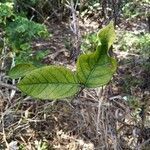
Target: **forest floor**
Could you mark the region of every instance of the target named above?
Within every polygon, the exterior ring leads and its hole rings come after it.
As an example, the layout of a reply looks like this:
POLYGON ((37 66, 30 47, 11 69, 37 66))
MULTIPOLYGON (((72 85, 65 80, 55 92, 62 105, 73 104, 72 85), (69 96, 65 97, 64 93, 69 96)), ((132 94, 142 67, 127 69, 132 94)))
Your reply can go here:
MULTIPOLYGON (((2 114, 2 124, 0 127, 0 140, 4 142, 0 144, 0 149, 5 149, 6 145, 10 147, 10 149, 33 150, 37 149, 40 150, 97 150, 104 149, 108 150, 115 149, 120 149, 127 150, 147 148, 147 150, 150 148, 150 126, 149 128, 150 120, 149 108, 150 86, 150 72, 144 69, 141 63, 143 58, 137 53, 120 51, 119 47, 116 50, 114 45, 114 53, 118 60, 118 69, 109 85, 105 86, 101 94, 102 89, 91 89, 85 90, 77 97, 69 101, 63 100, 56 101, 42 100, 37 100, 26 96, 22 96, 18 91, 2 89, 0 105, 0 110, 2 114), (13 98, 9 98, 11 94, 13 98)), ((49 49, 49 54, 44 58, 43 62, 49 65, 50 64, 64 65, 75 70, 74 64, 70 59, 70 51, 72 44, 72 33, 68 23, 63 22, 60 24, 50 24, 49 29, 50 33, 52 33, 52 37, 45 41, 37 41, 33 43, 33 47, 37 50, 45 49, 49 49)), ((90 32, 96 32, 98 28, 99 23, 87 20, 84 24, 80 22, 82 34, 90 32)), ((127 31, 129 26, 130 30, 138 29, 138 22, 135 27, 134 24, 126 23, 126 25, 122 25, 127 31)), ((121 26, 116 29, 120 31, 121 26)))

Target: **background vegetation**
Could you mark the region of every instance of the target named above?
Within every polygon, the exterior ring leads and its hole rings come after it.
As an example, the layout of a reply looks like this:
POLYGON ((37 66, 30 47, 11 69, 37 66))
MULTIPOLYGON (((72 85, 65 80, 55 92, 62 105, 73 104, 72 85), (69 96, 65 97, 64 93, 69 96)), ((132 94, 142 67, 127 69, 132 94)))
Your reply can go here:
POLYGON ((149 99, 150 95, 150 11, 150 0, 70 0, 13 0, 1 0, 0 5, 0 149, 43 150, 53 149, 68 150, 77 150, 112 149, 116 150, 123 149, 135 149, 148 150, 150 147, 150 103, 149 99), (110 49, 109 54, 116 57, 118 61, 118 68, 116 73, 111 81, 108 85, 101 88, 84 90, 77 96, 69 99, 64 99, 57 101, 49 100, 37 100, 23 94, 16 88, 16 85, 21 79, 12 79, 7 75, 11 68, 22 63, 27 63, 35 65, 36 67, 50 65, 52 64, 65 66, 71 70, 75 70, 75 62, 81 53, 90 53, 94 51, 97 45, 96 34, 99 29, 108 24, 112 20, 114 21, 117 38, 114 45, 110 49))

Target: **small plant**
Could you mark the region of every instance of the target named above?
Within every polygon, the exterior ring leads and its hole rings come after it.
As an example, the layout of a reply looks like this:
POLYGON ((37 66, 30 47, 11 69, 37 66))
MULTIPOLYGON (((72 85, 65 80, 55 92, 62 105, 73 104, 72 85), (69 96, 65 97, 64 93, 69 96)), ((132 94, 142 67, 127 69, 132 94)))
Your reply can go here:
POLYGON ((54 66, 54 65, 43 67, 37 69, 32 66, 33 65, 28 65, 24 66, 24 64, 20 65, 17 66, 12 69, 9 74, 11 78, 16 78, 24 76, 22 80, 19 82, 18 87, 20 90, 28 95, 32 96, 36 98, 45 99, 59 99, 69 97, 74 95, 80 91, 84 88, 94 88, 102 86, 107 84, 111 79, 116 70, 117 66, 117 63, 115 59, 109 56, 108 52, 116 37, 113 24, 112 21, 109 25, 102 29, 98 32, 97 37, 98 43, 96 49, 93 53, 80 55, 77 61, 77 67, 76 72, 72 72, 72 71, 64 67, 60 66, 54 66))

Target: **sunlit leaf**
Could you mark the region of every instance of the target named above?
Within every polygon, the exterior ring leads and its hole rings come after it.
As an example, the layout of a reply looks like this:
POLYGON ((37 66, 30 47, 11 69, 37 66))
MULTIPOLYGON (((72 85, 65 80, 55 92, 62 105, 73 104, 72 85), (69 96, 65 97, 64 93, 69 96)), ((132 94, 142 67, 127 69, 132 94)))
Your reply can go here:
POLYGON ((35 70, 28 75, 25 76, 18 85, 18 88, 23 92, 27 94, 36 98, 47 99, 58 99, 72 96, 76 93, 77 93, 80 88, 79 84, 76 77, 74 75, 70 70, 63 67, 51 66, 47 66, 35 70))

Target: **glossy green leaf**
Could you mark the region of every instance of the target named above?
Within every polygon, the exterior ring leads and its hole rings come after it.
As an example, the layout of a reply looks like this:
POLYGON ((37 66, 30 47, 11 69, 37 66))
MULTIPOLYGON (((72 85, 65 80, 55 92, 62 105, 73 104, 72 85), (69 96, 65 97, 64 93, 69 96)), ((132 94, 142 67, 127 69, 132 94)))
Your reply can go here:
POLYGON ((36 67, 31 64, 19 64, 14 67, 9 71, 9 75, 12 79, 16 79, 22 77, 23 77, 27 74, 28 74, 32 71, 36 69, 36 67))
POLYGON ((58 99, 62 98, 69 97, 77 93, 80 88, 80 86, 76 77, 70 70, 63 67, 51 66, 47 66, 35 70, 28 75, 27 75, 22 79, 18 85, 18 88, 23 92, 27 94, 36 98, 45 99, 58 99))
POLYGON ((98 33, 98 39, 101 43, 101 44, 97 46, 97 48, 95 52, 87 55, 84 54, 80 56, 77 62, 77 76, 80 82, 81 85, 82 83, 85 87, 92 88, 93 88, 105 85, 110 81, 113 75, 116 70, 117 65, 116 60, 108 55, 108 51, 110 47, 115 39, 115 35, 114 28, 112 23, 111 23, 103 29, 98 33))

